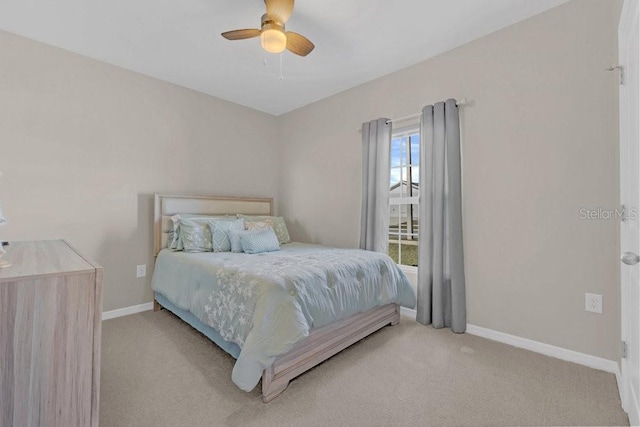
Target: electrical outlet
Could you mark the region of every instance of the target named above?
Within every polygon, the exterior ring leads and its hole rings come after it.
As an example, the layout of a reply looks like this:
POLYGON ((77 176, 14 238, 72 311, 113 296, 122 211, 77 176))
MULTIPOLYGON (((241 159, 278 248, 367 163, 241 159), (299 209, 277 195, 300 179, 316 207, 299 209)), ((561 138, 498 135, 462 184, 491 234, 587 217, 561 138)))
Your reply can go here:
POLYGON ((136 270, 137 278, 141 278, 146 277, 146 265, 138 265, 136 270))
POLYGON ((593 312, 595 313, 602 314, 602 295, 597 294, 585 293, 585 310, 589 312, 593 312))

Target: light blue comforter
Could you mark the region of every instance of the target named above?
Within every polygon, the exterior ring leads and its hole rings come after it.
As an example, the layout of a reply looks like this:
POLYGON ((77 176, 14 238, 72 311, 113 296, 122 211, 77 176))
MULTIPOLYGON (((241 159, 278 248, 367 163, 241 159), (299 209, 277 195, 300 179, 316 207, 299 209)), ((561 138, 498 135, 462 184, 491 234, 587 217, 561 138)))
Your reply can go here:
POLYGON ((388 256, 370 251, 331 248, 291 242, 276 252, 250 255, 241 253, 187 253, 162 250, 157 257, 152 283, 153 290, 160 293, 179 308, 189 311, 202 322, 216 329, 225 340, 237 343, 242 349, 233 370, 232 379, 237 386, 246 391, 252 390, 258 382, 264 369, 272 364, 276 356, 286 353, 298 342, 307 337, 311 328, 318 328, 378 306, 394 302, 409 308, 415 307, 415 294, 405 275, 388 256))

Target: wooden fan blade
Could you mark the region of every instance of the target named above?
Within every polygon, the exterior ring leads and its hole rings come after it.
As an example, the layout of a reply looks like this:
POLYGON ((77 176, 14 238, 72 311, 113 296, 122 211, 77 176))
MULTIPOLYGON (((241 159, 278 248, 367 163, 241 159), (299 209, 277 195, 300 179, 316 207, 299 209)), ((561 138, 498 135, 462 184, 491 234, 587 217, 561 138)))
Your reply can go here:
POLYGON ((234 30, 225 32, 220 35, 229 40, 234 40, 247 39, 256 37, 260 35, 260 30, 256 29, 242 29, 238 30, 234 30))
POLYGON ((313 43, 305 37, 295 32, 288 31, 286 32, 287 44, 287 49, 293 53, 300 56, 307 56, 315 47, 313 43))
POLYGON ((266 12, 269 16, 278 18, 281 24, 284 24, 289 18, 293 10, 294 6, 294 0, 265 0, 266 6, 266 12))

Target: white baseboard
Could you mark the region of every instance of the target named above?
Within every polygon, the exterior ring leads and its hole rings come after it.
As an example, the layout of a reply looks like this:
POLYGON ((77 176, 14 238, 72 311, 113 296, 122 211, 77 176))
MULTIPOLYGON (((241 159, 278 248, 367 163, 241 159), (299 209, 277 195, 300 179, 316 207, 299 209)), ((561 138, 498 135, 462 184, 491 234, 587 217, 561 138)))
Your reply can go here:
POLYGON ((625 409, 629 417, 629 421, 631 426, 636 426, 640 425, 640 418, 639 416, 640 412, 640 408, 638 402, 638 396, 636 396, 632 386, 628 388, 630 395, 627 400, 627 404, 632 406, 625 409))
MULTIPOLYGON (((528 350, 548 356, 615 374, 618 380, 620 373, 618 363, 614 361, 586 354, 532 340, 485 328, 470 324, 467 324, 467 333, 528 350)), ((402 307, 401 313, 412 318, 416 318, 416 311, 402 307)))
POLYGON ((618 362, 563 348, 524 338, 469 324, 467 326, 467 333, 528 350, 548 356, 567 361, 615 374, 619 371, 618 362))
POLYGON ((153 310, 154 302, 151 302, 123 308, 104 312, 102 314, 102 321, 106 320, 124 316, 138 313, 146 311, 153 310))
POLYGON ((401 315, 403 315, 413 318, 411 319, 416 319, 417 312, 415 309, 411 309, 404 307, 401 306, 400 308, 401 312, 401 315))
MULTIPOLYGON (((618 388, 622 409, 628 414, 630 414, 628 409, 626 406, 625 395, 625 390, 623 387, 621 372, 621 368, 620 370, 619 368, 615 374, 616 378, 616 383, 618 388)), ((634 425, 636 424, 632 424, 630 425, 634 425)))

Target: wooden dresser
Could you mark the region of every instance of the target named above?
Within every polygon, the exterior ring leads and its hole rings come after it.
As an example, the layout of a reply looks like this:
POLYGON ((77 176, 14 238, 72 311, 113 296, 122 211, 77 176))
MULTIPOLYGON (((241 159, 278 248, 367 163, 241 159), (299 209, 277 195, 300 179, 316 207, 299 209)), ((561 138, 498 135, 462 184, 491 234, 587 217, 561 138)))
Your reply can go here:
POLYGON ((11 267, 0 270, 0 426, 98 426, 101 337, 102 288, 102 267, 81 255, 63 240, 53 241, 16 242, 5 247, 7 252, 3 259, 11 263, 11 267))

